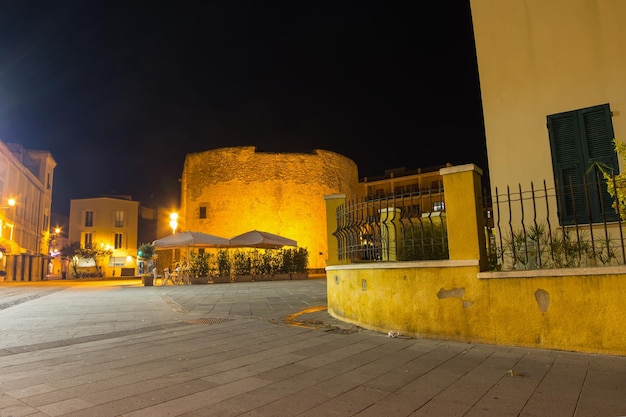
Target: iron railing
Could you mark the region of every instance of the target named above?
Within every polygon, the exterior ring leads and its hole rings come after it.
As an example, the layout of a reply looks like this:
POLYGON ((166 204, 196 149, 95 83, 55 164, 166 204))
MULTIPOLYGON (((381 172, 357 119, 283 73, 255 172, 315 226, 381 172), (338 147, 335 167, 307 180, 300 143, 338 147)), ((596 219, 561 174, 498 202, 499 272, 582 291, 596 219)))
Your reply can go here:
MULTIPOLYGON (((607 191, 607 181, 597 175, 591 182, 587 177, 575 182, 570 178, 561 187, 557 182, 555 187, 549 188, 544 180, 542 185, 536 188, 532 181, 526 190, 519 184, 513 191, 508 185, 504 192, 495 187, 495 194, 486 203, 493 207, 495 224, 487 228, 488 253, 492 270, 519 270, 549 268, 584 267, 624 264, 626 255, 619 205, 615 204, 615 200, 607 191)), ((621 191, 614 177, 609 180, 618 195, 621 191)))
POLYGON ((448 259, 448 243, 446 227, 443 187, 440 181, 435 188, 420 189, 401 194, 381 196, 371 196, 346 202, 337 209, 337 229, 334 234, 338 241, 338 259, 348 259, 353 262, 366 261, 402 261, 432 259, 448 259))

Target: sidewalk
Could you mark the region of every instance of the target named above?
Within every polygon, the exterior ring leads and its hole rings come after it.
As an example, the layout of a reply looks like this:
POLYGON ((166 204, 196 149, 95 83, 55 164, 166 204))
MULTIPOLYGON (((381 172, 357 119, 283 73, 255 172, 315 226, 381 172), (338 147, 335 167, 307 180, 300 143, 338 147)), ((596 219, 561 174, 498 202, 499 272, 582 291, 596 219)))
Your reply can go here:
POLYGON ((0 417, 37 416, 255 416, 357 416, 361 417, 430 416, 547 416, 606 417, 626 416, 626 357, 620 357, 405 338, 363 330, 330 317, 326 311, 326 279, 198 285, 143 287, 138 278, 109 280, 51 280, 34 283, 0 283, 0 417))

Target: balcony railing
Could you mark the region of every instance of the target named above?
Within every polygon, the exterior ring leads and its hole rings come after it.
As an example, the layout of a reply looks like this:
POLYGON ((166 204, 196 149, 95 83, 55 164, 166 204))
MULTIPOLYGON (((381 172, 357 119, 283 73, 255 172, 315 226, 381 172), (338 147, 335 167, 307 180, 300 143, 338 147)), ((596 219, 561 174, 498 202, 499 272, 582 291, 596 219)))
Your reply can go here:
POLYGON ((364 261, 400 261, 438 259, 449 259, 446 225, 444 197, 442 184, 439 182, 435 188, 415 190, 407 193, 383 196, 369 197, 348 201, 337 209, 337 229, 334 234, 338 241, 338 253, 339 259, 355 262, 364 261))

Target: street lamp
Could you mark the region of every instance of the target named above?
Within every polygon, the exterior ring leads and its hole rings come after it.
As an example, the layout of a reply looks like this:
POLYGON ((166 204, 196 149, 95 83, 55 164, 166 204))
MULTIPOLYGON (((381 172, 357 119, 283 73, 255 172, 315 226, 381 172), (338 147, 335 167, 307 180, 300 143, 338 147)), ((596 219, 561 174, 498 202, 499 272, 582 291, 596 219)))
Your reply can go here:
POLYGON ((170 214, 170 220, 169 224, 172 229, 172 233, 175 234, 178 226, 178 220, 177 222, 178 217, 178 213, 174 212, 170 214))
MULTIPOLYGON (((169 224, 172 229, 172 233, 175 234, 178 226, 178 213, 176 212, 172 212, 169 217, 170 217, 170 221, 169 224)), ((174 264, 175 254, 176 249, 172 247, 172 265, 174 264)))
POLYGON ((7 202, 9 204, 6 206, 0 207, 2 209, 8 209, 14 207, 16 204, 16 200, 13 198, 9 198, 7 202))

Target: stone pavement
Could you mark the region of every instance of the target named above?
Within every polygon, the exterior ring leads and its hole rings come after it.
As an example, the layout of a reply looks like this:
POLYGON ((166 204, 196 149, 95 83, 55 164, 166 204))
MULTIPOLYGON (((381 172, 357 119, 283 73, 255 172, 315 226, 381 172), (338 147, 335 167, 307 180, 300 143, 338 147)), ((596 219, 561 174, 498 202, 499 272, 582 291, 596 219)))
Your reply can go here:
POLYGON ((357 416, 361 417, 438 416, 503 417, 507 416, 578 417, 626 416, 626 357, 574 353, 399 337, 364 330, 331 318, 326 311, 326 279, 177 286, 143 287, 138 279, 101 281, 55 280, 33 283, 0 283, 0 417, 37 416, 125 416, 129 417, 188 416, 357 416))

